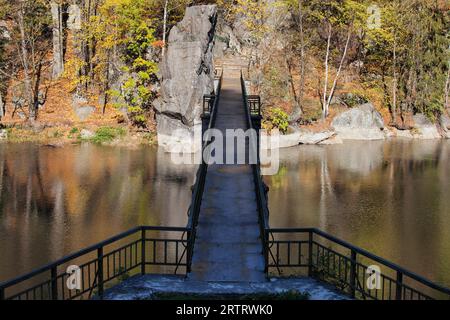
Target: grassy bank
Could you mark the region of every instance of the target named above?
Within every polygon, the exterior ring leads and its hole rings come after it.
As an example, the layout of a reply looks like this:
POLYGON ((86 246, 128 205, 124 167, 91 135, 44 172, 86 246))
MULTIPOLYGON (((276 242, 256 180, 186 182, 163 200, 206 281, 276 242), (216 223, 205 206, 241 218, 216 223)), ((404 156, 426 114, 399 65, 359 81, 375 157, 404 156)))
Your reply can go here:
POLYGON ((31 127, 19 126, 3 127, 1 133, 2 138, 0 141, 6 143, 36 143, 46 145, 50 145, 61 146, 67 144, 76 144, 84 142, 89 142, 102 145, 116 145, 125 146, 152 145, 156 144, 156 134, 152 132, 142 132, 133 130, 125 126, 57 126, 53 127, 39 126, 31 127))

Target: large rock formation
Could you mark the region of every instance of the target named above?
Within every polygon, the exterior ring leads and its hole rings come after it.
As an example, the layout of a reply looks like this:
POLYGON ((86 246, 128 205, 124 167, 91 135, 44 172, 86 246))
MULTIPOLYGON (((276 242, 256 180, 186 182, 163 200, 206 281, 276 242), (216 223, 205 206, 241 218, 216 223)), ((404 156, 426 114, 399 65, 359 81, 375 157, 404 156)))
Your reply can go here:
POLYGON ((383 130, 385 126, 381 115, 374 107, 371 103, 367 103, 354 108, 339 115, 333 120, 332 125, 340 138, 346 140, 380 140, 385 139, 385 134, 383 130))
POLYGON ((440 118, 440 123, 442 130, 443 128, 444 134, 443 132, 444 137, 450 139, 450 117, 446 114, 442 114, 440 118))
POLYGON ((217 8, 213 5, 187 7, 185 16, 182 21, 172 28, 168 40, 168 48, 160 66, 162 79, 161 90, 161 97, 154 103, 157 111, 157 120, 158 142, 169 152, 183 145, 183 151, 197 151, 202 143, 200 139, 193 139, 196 128, 201 130, 200 118, 203 95, 212 93, 214 89, 213 44, 215 22, 217 18, 217 8))
POLYGON ((419 114, 414 115, 413 117, 414 125, 413 134, 414 138, 427 140, 428 139, 438 139, 442 138, 441 134, 439 132, 437 125, 433 123, 423 114, 417 113, 419 114))

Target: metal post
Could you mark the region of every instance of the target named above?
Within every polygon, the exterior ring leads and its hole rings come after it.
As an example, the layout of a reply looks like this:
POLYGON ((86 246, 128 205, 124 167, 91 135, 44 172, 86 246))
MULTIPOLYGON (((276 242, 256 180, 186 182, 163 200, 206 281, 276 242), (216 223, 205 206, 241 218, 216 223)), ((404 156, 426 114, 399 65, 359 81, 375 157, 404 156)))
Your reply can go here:
POLYGON ((146 230, 144 229, 142 229, 141 234, 141 274, 144 275, 146 274, 146 252, 145 248, 146 238, 146 230))
POLYGON ((350 294, 351 298, 355 298, 356 290, 356 279, 357 273, 356 266, 357 254, 353 249, 351 252, 351 257, 350 276, 350 294))
POLYGON ((99 299, 103 299, 104 290, 103 275, 103 247, 101 247, 97 250, 98 260, 98 296, 101 298, 99 299))
POLYGON ((311 231, 309 231, 308 251, 308 276, 311 277, 312 277, 313 273, 313 255, 312 250, 313 252, 313 232, 311 231))
POLYGON ((397 271, 396 289, 396 300, 402 300, 402 296, 403 280, 403 273, 402 273, 399 271, 397 271))
POLYGON ((186 273, 190 273, 191 271, 192 250, 193 242, 191 239, 192 235, 192 231, 188 231, 187 234, 187 246, 186 251, 187 249, 186 255, 187 253, 186 262, 186 273))
MULTIPOLYGON (((267 229, 265 229, 264 234, 264 244, 263 248, 264 252, 265 268, 265 273, 267 274, 269 270, 268 266, 269 264, 269 233, 267 229)), ((259 222, 262 223, 264 222, 259 222)))
POLYGON ((57 267, 55 266, 54 265, 51 269, 51 296, 52 300, 58 300, 58 295, 57 276, 57 267))

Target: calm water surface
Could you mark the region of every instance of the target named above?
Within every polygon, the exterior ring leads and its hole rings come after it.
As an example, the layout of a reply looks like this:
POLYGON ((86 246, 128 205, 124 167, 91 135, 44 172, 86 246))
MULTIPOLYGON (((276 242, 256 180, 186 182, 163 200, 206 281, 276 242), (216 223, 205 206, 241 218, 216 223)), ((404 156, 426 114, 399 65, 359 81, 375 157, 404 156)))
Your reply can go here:
POLYGON ((326 146, 303 146, 281 150, 281 168, 278 175, 264 178, 270 187, 269 200, 272 227, 317 227, 431 279, 450 286, 450 141, 415 141, 399 140, 390 142, 348 142, 344 145, 326 146))
MULTIPOLYGON (((450 286, 450 141, 397 141, 393 142, 354 142, 333 146, 303 146, 281 150, 281 168, 278 175, 265 178, 270 187, 269 200, 272 227, 302 227, 315 226, 408 268, 431 279, 450 286)), ((26 144, 0 144, 0 281, 22 274, 51 261, 137 225, 160 225, 185 226, 196 166, 172 166, 169 155, 152 148, 131 149, 89 145, 71 146, 56 149, 26 144)))
POLYGON ((175 166, 171 164, 170 156, 153 148, 143 148, 132 150, 126 148, 104 147, 86 144, 55 149, 29 144, 0 144, 0 281, 19 275, 111 236, 139 225, 185 226, 187 219, 187 212, 190 202, 190 188, 194 181, 196 166, 175 166))

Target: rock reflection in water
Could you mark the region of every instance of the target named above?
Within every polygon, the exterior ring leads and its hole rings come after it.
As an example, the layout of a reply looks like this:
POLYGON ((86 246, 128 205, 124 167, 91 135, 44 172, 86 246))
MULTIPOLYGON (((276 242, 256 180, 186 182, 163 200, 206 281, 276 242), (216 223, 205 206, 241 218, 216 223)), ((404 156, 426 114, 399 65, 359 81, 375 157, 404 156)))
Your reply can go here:
POLYGON ((450 141, 419 141, 397 140, 385 142, 348 142, 343 145, 325 146, 301 146, 280 151, 281 169, 278 175, 264 178, 270 187, 269 200, 272 227, 300 227, 315 226, 402 265, 413 271, 450 286, 450 141))

